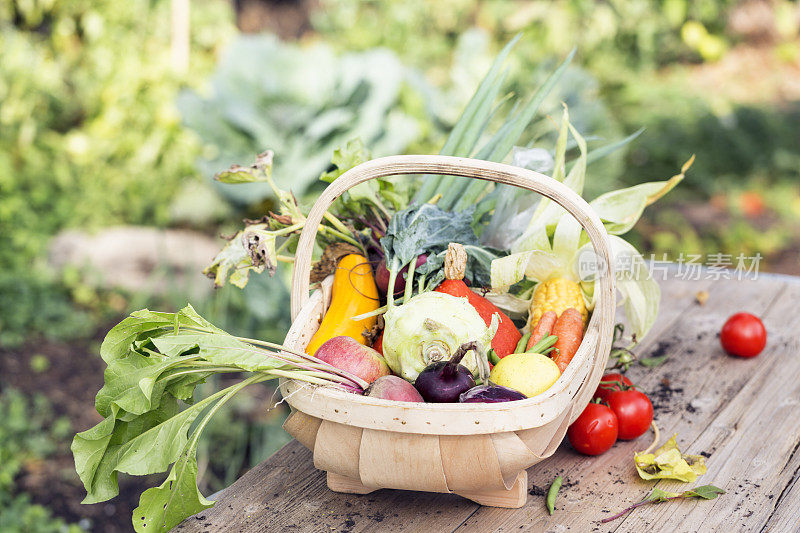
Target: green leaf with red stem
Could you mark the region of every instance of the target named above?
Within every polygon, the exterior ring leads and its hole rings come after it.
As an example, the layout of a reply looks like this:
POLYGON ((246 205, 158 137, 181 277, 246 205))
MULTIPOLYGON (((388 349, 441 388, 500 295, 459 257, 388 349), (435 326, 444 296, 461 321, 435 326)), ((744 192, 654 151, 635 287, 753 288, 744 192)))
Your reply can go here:
POLYGON ((643 505, 653 503, 659 503, 672 500, 697 498, 707 500, 715 499, 718 495, 726 493, 725 491, 713 485, 704 485, 679 493, 664 491, 656 488, 643 500, 634 504, 614 515, 601 520, 601 523, 607 523, 616 519, 626 514, 643 505))

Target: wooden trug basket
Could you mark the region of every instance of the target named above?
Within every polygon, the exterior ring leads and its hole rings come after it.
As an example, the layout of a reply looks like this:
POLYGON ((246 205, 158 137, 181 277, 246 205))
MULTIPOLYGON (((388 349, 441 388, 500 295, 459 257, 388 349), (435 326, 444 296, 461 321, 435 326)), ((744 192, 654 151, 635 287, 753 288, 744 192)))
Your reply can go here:
POLYGON ((291 300, 292 326, 284 342, 286 346, 303 352, 330 303, 332 276, 309 298, 311 256, 317 229, 327 209, 346 190, 371 179, 392 175, 435 174, 481 179, 528 189, 554 200, 572 214, 586 231, 597 255, 607 266, 595 283, 596 304, 580 348, 564 373, 545 393, 522 401, 490 404, 435 404, 387 401, 289 380, 281 381, 281 392, 293 410, 284 424, 286 431, 313 452, 314 467, 327 472, 327 485, 333 491, 363 494, 382 488, 455 493, 483 505, 514 508, 525 505, 527 494, 527 468, 552 455, 564 437, 569 424, 583 411, 601 379, 612 341, 615 300, 613 261, 608 235, 598 216, 580 196, 555 179, 526 169, 486 161, 446 156, 406 155, 375 159, 351 169, 328 186, 313 206, 299 240, 294 268, 291 300))

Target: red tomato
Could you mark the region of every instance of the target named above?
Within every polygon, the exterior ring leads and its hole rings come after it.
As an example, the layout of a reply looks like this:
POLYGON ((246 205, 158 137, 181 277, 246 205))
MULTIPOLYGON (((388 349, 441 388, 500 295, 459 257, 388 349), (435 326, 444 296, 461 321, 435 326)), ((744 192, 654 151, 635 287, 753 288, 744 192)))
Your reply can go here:
POLYGON ((605 402, 610 394, 615 391, 622 390, 618 382, 621 382, 628 386, 633 386, 632 382, 626 377, 619 373, 610 373, 603 376, 594 395, 595 398, 599 398, 605 402))
POLYGON ((722 328, 720 335, 720 339, 723 349, 730 354, 742 357, 753 357, 758 355, 765 347, 767 338, 767 333, 763 324, 759 318, 749 313, 740 312, 733 315, 726 321, 722 328))
POLYGON ((614 391, 608 395, 607 402, 618 418, 618 439, 623 440, 632 440, 644 434, 648 429, 653 419, 653 407, 647 396, 641 392, 634 389, 622 391, 614 391))
POLYGON ((618 423, 617 416, 608 406, 595 403, 589 403, 583 412, 568 429, 567 434, 570 443, 575 450, 586 455, 599 455, 610 449, 617 440, 618 432, 618 423))

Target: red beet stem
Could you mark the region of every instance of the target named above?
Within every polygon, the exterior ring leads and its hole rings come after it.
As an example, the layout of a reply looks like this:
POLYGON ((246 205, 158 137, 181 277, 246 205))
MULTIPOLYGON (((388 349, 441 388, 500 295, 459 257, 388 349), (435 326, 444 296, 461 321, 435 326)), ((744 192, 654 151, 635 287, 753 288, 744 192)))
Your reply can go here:
POLYGON ((465 355, 471 350, 477 350, 477 341, 471 341, 463 344, 455 351, 443 370, 443 374, 448 377, 451 377, 456 371, 459 364, 465 355))

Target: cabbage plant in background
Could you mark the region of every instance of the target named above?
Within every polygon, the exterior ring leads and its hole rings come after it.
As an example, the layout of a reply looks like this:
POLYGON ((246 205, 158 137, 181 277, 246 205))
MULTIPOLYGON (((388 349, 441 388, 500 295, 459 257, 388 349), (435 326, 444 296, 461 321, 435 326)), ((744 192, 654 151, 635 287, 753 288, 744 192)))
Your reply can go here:
MULTIPOLYGON (((328 168, 333 150, 358 136, 376 156, 402 153, 421 133, 422 124, 403 109, 404 94, 412 90, 408 82, 409 71, 392 52, 382 49, 338 55, 325 43, 316 43, 306 46, 281 42, 272 35, 238 36, 225 52, 210 82, 208 93, 188 92, 180 96, 178 104, 186 124, 198 133, 207 146, 206 155, 199 163, 202 172, 209 177, 234 163, 251 159, 252 155, 268 147, 276 154, 274 175, 278 186, 300 195, 319 183, 317 177, 328 168)), ((252 183, 235 187, 215 182, 225 198, 239 204, 251 204, 272 194, 267 183, 252 183)))

